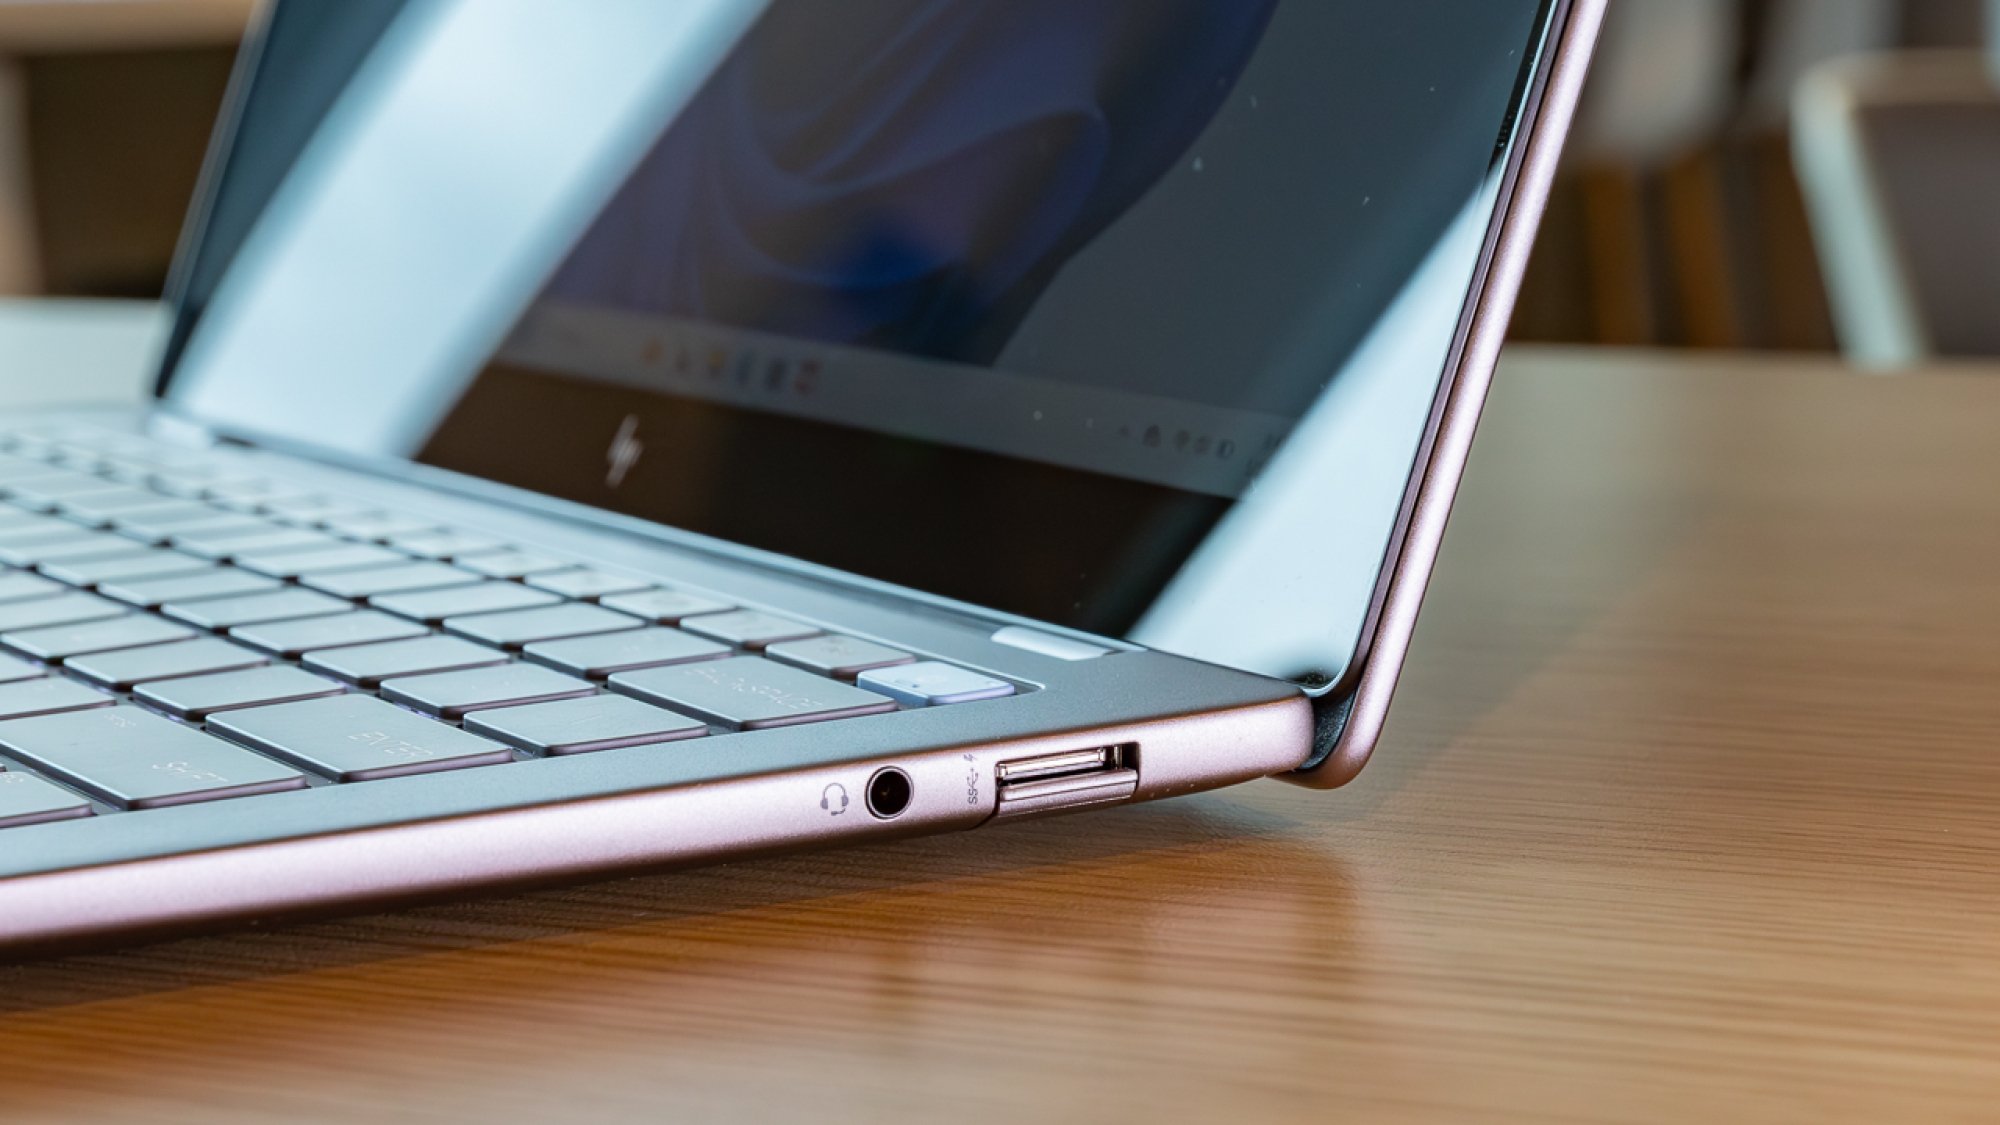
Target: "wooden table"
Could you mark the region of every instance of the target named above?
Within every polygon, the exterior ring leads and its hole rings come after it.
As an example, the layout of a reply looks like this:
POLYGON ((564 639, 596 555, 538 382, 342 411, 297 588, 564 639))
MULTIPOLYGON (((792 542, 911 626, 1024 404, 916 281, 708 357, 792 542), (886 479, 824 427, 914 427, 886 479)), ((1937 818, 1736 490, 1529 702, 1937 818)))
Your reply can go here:
POLYGON ((1538 352, 1517 356, 1502 379, 1386 747, 1355 787, 1327 795, 1266 783, 1205 797, 957 837, 764 862, 0 969, 0 1115, 158 1121, 587 1119, 799 1121, 1366 1120, 1995 1120, 2000 1104, 2000 370, 1867 379, 1818 363, 1538 352))

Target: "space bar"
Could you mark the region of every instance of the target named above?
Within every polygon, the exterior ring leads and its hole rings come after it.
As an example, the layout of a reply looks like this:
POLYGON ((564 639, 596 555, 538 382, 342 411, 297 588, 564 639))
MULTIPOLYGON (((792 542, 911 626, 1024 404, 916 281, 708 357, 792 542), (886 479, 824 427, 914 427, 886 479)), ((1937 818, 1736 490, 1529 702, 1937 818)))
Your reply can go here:
POLYGON ((120 809, 158 808, 304 787, 305 775, 274 761, 131 706, 114 707, 0 722, 0 747, 17 758, 120 809))

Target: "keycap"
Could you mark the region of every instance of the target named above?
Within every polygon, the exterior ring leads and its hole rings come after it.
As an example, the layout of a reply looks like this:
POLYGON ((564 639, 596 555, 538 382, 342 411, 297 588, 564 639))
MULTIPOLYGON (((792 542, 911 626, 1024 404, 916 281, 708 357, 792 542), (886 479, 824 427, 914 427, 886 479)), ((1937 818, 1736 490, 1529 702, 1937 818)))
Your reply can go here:
POLYGON ((214 598, 188 602, 169 602, 160 608, 165 614, 201 628, 221 631, 243 625, 326 615, 352 610, 351 603, 303 588, 280 588, 272 591, 224 598, 214 598))
POLYGON ((71 585, 89 587, 105 584, 200 573, 213 569, 216 564, 170 550, 134 545, 124 552, 68 562, 45 564, 42 569, 48 576, 71 585))
POLYGON ((533 664, 517 663, 488 668, 391 679, 380 684, 383 697, 447 719, 458 718, 469 712, 494 707, 532 703, 593 694, 592 684, 533 664))
POLYGON ((305 668, 366 688, 374 688, 385 679, 506 664, 508 658, 500 651, 455 638, 432 635, 416 639, 307 653, 303 659, 305 668))
POLYGON ((888 695, 911 706, 945 705, 1008 696, 1016 693, 1014 685, 1006 681, 938 661, 926 661, 897 667, 883 668, 861 673, 856 680, 859 686, 888 695))
POLYGON ((723 660, 645 669, 612 675, 609 682, 614 689, 673 710, 735 729, 751 730, 852 717, 895 710, 893 699, 756 657, 737 657, 723 660))
POLYGON ((149 491, 131 488, 123 488, 85 494, 63 499, 55 509, 66 518, 91 526, 105 527, 122 515, 129 513, 136 514, 155 509, 176 506, 179 502, 173 498, 149 491))
POLYGON ((860 672, 872 669, 910 663, 916 659, 911 654, 887 646, 856 638, 830 634, 803 640, 783 642, 769 645, 764 652, 771 659, 823 675, 853 680, 860 672))
POLYGON ((0 685, 0 719, 10 719, 107 706, 117 701, 112 697, 67 679, 48 677, 0 685))
POLYGON ((635 630, 527 644, 523 652, 530 660, 576 675, 600 680, 614 673, 646 667, 726 657, 733 651, 727 646, 668 628, 648 627, 635 630))
POLYGON ((366 568, 390 566, 407 562, 407 557, 385 548, 369 544, 343 543, 336 540, 336 545, 318 549, 295 551, 238 553, 234 558, 235 566, 270 577, 290 579, 308 575, 359 570, 366 568))
POLYGON ((723 612, 735 608, 727 604, 704 596, 663 589, 650 589, 603 597, 599 604, 619 612, 629 614, 660 624, 675 624, 685 617, 723 612))
POLYGON ((572 570, 532 575, 524 579, 527 585, 574 599, 593 600, 605 595, 640 591, 650 588, 649 582, 605 572, 581 568, 572 570))
POLYGON ((273 622, 236 628, 230 631, 231 637, 251 647, 292 659, 315 650, 398 640, 429 635, 426 627, 420 623, 371 610, 359 610, 339 615, 273 622))
POLYGON ((119 618, 0 634, 0 644, 13 651, 45 662, 56 663, 87 654, 134 648, 192 638, 196 634, 185 626, 146 614, 130 614, 119 618))
POLYGON ((556 604, 561 600, 558 596, 510 582, 488 581, 478 585, 385 596, 372 599, 371 604, 380 609, 429 624, 437 624, 446 618, 556 604))
POLYGON ((445 560, 498 552, 507 549, 507 544, 493 537, 473 532, 454 530, 439 530, 388 537, 389 545, 411 556, 435 560, 445 560))
POLYGON ((405 562, 399 565, 364 570, 302 575, 300 580, 303 585, 343 598, 365 600, 384 595, 477 584, 484 580, 478 575, 442 562, 405 562))
POLYGON ((51 522, 48 517, 19 508, 0 504, 0 536, 11 531, 24 530, 43 526, 51 522))
POLYGON ((8 633, 60 625, 74 624, 120 616, 126 612, 125 607, 99 597, 82 593, 66 593, 57 596, 28 601, 11 602, 0 606, 0 633, 8 633))
POLYGON ((707 734, 707 724, 624 696, 605 694, 588 697, 477 712, 465 718, 466 729, 532 753, 558 755, 588 752, 694 738, 707 734))
POLYGON ((65 667, 71 672, 111 690, 127 691, 139 684, 157 680, 252 668, 270 663, 264 655, 218 638, 206 637, 181 642, 81 656, 66 662, 65 667))
POLYGON ((99 593, 112 599, 143 608, 155 608, 167 603, 190 603, 204 600, 280 590, 283 583, 223 565, 199 574, 165 579, 150 579, 104 584, 99 587, 99 593))
POLYGON ((0 829, 73 819, 92 815, 93 810, 87 799, 33 775, 12 771, 0 772, 0 829))
POLYGON ((232 559, 240 555, 271 555, 286 551, 319 549, 339 544, 339 540, 322 532, 306 529, 286 527, 266 523, 263 530, 231 535, 203 534, 199 535, 177 534, 171 540, 175 548, 200 557, 221 560, 232 559))
POLYGON ((687 631, 751 649, 759 649, 776 642, 799 639, 817 635, 819 630, 799 622, 754 610, 739 610, 724 613, 686 617, 681 622, 681 627, 687 631))
POLYGON ((120 535, 150 543, 170 542, 183 535, 192 537, 260 534, 273 526, 267 521, 224 511, 203 505, 197 505, 201 515, 190 514, 187 518, 164 518, 160 512, 145 513, 140 518, 116 521, 115 528, 120 535))
POLYGON ((45 674, 43 670, 35 665, 15 657, 0 654, 0 684, 16 682, 24 680, 39 678, 45 674))
POLYGON ((395 536, 408 535, 434 530, 438 527, 435 521, 412 515, 377 511, 359 515, 344 516, 324 520, 325 526, 337 535, 358 540, 383 541, 395 536))
POLYGON ((134 698, 185 719, 201 719, 212 713, 343 693, 344 686, 293 667, 277 665, 156 681, 136 687, 134 698))
POLYGON ((281 498, 265 502, 263 511, 274 520, 294 526, 320 526, 330 519, 357 517, 374 511, 372 507, 358 502, 325 495, 313 495, 291 498, 281 498))
POLYGON ((63 587, 54 581, 31 573, 19 571, 0 572, 0 604, 44 597, 63 592, 63 587))
POLYGON ((427 720, 369 696, 351 695, 234 712, 211 720, 208 729, 289 762, 347 783, 508 762, 514 760, 506 747, 439 722, 427 720))
POLYGON ((447 618, 442 625, 448 633, 513 651, 533 642, 636 629, 642 624, 632 617, 586 604, 560 604, 554 606, 516 611, 447 618))
POLYGON ((261 512, 274 505, 285 505, 317 499, 316 495, 286 483, 264 479, 212 483, 205 491, 205 495, 218 506, 245 512, 261 512))
POLYGON ((490 554, 478 555, 465 559, 461 565, 466 569, 485 576, 497 578, 516 579, 531 575, 572 568, 573 563, 533 552, 511 550, 490 554))
POLYGON ((0 747, 29 764, 114 806, 127 809, 154 808, 303 788, 307 780, 299 772, 262 756, 128 705, 0 723, 0 747))
POLYGON ((0 531, 0 549, 15 549, 52 541, 63 541, 92 536, 94 533, 71 522, 49 517, 36 517, 35 522, 19 524, 0 531))
POLYGON ((35 541, 0 548, 0 562, 19 567, 31 567, 118 554, 131 549, 130 541, 109 533, 94 532, 76 528, 73 534, 56 537, 40 537, 35 541))
POLYGON ((44 511, 53 509, 66 497, 113 490, 121 488, 117 483, 92 475, 76 473, 63 473, 12 482, 8 485, 12 500, 18 505, 44 511))

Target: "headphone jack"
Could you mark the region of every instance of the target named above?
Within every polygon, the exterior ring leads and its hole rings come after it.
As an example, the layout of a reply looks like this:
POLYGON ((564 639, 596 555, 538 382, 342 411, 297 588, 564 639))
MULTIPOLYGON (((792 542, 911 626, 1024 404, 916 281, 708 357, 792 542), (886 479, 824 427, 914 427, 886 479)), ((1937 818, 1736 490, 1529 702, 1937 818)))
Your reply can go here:
POLYGON ((885 767, 874 774, 868 783, 865 795, 867 808, 872 815, 883 820, 894 819, 907 809, 913 797, 914 787, 910 776, 899 768, 885 767))

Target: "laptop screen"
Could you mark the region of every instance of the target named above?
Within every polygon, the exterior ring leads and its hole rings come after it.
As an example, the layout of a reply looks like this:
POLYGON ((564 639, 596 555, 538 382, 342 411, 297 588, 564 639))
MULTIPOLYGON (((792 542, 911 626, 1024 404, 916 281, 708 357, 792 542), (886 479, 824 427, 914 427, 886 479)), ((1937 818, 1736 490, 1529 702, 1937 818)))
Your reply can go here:
MULTIPOLYGON (((436 196, 428 222, 477 225, 524 176, 556 180, 528 233, 492 227, 506 245, 457 306, 414 285, 397 308, 424 363, 354 352, 313 269, 364 271, 313 240, 424 206, 325 187, 371 158, 371 134, 398 129, 391 110, 440 55, 476 53, 471 5, 424 4, 384 39, 387 61, 331 117, 347 132, 285 206, 247 255, 262 282, 211 341, 194 338, 176 400, 223 425, 428 463, 980 605, 1319 683, 1345 668, 1485 243, 1517 112, 1549 19, 1545 0, 866 0, 775 0, 716 6, 679 53, 603 43, 608 78, 529 72, 575 113, 600 100, 601 142, 528 137, 508 152, 504 104, 480 122, 494 149, 466 157, 481 176, 408 188, 436 196), (316 312, 282 343, 256 344, 273 294, 316 312), (303 360, 317 333, 335 355, 303 360)), ((425 252, 385 246, 381 277, 425 252)))

